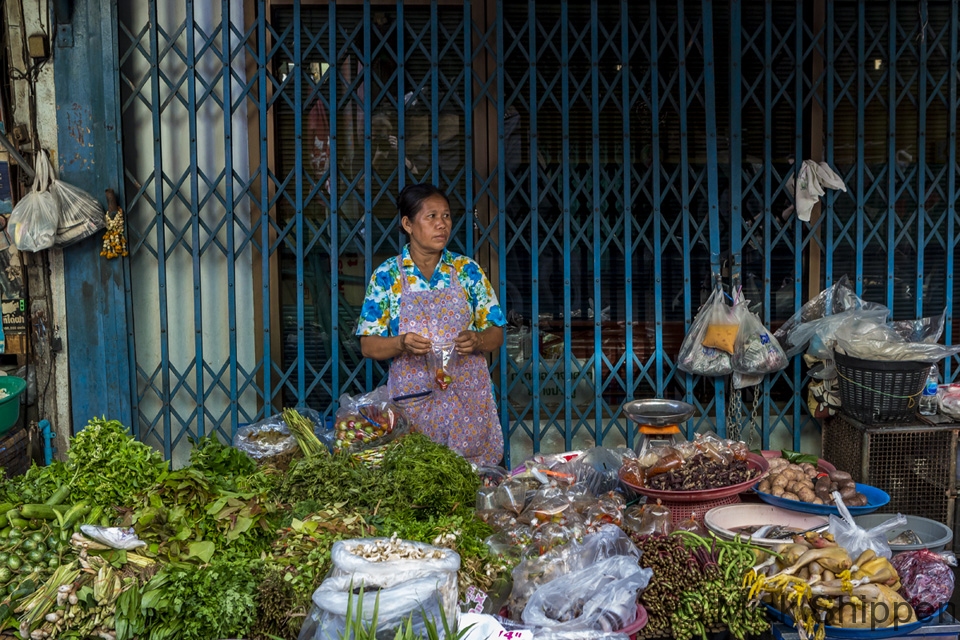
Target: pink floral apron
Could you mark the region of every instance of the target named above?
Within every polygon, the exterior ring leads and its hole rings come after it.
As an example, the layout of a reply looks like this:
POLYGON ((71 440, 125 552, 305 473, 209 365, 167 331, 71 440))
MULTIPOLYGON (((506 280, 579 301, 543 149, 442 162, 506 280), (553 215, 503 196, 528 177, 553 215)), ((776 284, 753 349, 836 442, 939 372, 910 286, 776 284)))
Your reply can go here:
MULTIPOLYGON (((471 463, 490 466, 500 464, 503 452, 503 436, 493 395, 486 360, 481 354, 459 355, 455 358, 450 371, 453 381, 444 391, 439 388, 425 356, 402 354, 391 361, 389 373, 389 389, 392 397, 399 398, 433 392, 423 398, 401 402, 415 430, 461 454, 471 463)), ((459 333, 469 327, 472 319, 472 311, 466 294, 456 274, 451 274, 451 286, 433 291, 411 291, 399 256, 402 289, 399 322, 399 333, 414 332, 436 342, 453 342, 459 333)))

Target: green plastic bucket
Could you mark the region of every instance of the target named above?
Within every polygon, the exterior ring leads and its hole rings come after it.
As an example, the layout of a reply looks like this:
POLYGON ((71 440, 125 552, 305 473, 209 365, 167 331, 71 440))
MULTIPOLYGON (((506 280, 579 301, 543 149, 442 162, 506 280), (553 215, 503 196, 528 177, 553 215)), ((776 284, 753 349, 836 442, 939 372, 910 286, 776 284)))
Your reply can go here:
POLYGON ((0 399, 0 434, 4 433, 13 427, 18 421, 20 410, 20 397, 26 386, 26 380, 15 376, 0 376, 0 395, 6 395, 0 399))

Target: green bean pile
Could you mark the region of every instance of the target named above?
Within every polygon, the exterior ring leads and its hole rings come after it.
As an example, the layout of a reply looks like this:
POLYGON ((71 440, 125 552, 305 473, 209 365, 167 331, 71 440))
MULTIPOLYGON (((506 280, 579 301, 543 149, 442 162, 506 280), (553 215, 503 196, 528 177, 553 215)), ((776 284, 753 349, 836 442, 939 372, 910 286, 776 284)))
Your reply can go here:
POLYGON ((637 541, 643 552, 639 563, 654 570, 653 579, 640 598, 648 613, 649 621, 642 635, 649 637, 671 636, 679 640, 690 640, 695 636, 706 638, 708 629, 725 626, 733 637, 739 640, 758 635, 769 628, 764 613, 748 600, 747 591, 742 585, 742 576, 755 562, 754 547, 738 541, 722 541, 713 536, 708 538, 688 532, 676 532, 668 536, 648 536, 637 541))

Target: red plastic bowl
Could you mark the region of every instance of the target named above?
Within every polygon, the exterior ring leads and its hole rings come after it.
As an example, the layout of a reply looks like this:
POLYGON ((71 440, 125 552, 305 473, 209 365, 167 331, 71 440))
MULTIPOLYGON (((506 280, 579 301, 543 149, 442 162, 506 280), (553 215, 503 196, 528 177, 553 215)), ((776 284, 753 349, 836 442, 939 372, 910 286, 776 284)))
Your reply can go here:
POLYGON ((650 498, 659 499, 665 502, 704 502, 737 495, 748 490, 765 477, 769 470, 769 465, 766 459, 758 454, 750 453, 747 459, 748 467, 760 471, 758 475, 747 481, 726 487, 705 490, 683 491, 658 490, 634 485, 625 480, 621 471, 621 482, 633 489, 637 492, 650 498))

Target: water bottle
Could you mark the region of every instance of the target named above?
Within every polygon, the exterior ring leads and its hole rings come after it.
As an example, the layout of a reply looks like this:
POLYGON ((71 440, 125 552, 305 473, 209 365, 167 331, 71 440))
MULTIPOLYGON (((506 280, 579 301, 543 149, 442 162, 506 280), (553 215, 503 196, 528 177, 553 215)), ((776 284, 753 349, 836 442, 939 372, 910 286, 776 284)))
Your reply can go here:
POLYGON ((921 415, 928 416, 936 415, 938 411, 938 400, 937 396, 938 390, 938 380, 939 372, 937 365, 933 364, 930 369, 919 402, 919 412, 921 415))

